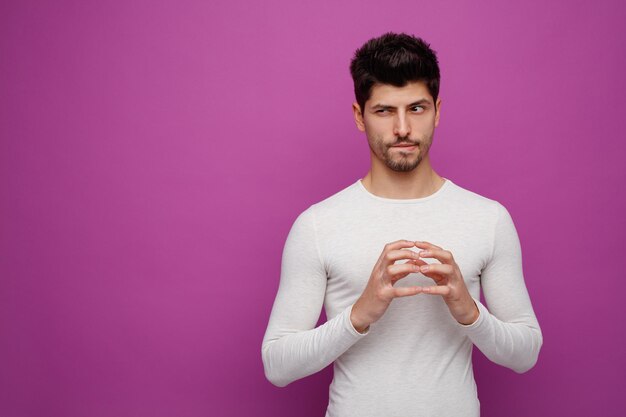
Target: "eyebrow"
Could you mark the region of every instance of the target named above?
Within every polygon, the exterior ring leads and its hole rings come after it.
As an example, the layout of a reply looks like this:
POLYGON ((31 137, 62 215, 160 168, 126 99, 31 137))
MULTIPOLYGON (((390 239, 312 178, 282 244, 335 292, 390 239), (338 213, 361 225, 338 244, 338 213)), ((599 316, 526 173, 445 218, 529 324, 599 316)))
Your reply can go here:
MULTIPOLYGON (((431 103, 428 99, 424 98, 409 104, 408 107, 412 107, 418 105, 429 104, 431 103)), ((388 109, 394 109, 397 107, 389 105, 388 105, 381 103, 377 103, 376 105, 372 106, 373 109, 377 109, 381 108, 388 109)))

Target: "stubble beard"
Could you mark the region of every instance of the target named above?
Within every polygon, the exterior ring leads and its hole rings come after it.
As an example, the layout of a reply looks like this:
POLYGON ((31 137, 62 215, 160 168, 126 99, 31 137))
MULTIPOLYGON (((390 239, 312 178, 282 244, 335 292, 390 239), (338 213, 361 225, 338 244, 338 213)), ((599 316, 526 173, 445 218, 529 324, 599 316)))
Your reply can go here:
POLYGON ((425 143, 421 141, 411 140, 407 138, 399 138, 391 145, 386 145, 380 137, 376 142, 377 144, 378 151, 375 152, 370 143, 370 147, 374 152, 383 162, 388 168, 396 172, 409 172, 415 169, 419 165, 423 158, 428 153, 429 147, 429 140, 425 143), (412 156, 412 153, 392 151, 392 146, 399 143, 415 143, 418 148, 418 152, 417 156, 412 156), (400 155, 392 155, 392 152, 400 155))

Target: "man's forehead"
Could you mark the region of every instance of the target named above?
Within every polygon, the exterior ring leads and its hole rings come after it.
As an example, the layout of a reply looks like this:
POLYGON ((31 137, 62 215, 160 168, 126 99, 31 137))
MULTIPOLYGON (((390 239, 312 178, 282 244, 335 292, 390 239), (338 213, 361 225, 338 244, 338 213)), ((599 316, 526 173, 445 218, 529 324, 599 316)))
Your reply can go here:
POLYGON ((426 85, 423 81, 418 81, 416 82, 411 82, 401 87, 388 84, 375 84, 372 88, 368 104, 374 106, 379 105, 389 105, 393 106, 398 105, 406 105, 420 101, 426 101, 432 103, 432 97, 426 85))

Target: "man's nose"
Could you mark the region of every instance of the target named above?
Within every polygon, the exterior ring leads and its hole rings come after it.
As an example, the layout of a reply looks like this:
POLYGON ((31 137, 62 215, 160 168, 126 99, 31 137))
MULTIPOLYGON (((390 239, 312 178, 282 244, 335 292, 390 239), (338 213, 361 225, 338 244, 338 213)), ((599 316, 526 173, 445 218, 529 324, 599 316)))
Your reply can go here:
POLYGON ((399 112, 395 117, 394 130, 395 135, 400 137, 404 137, 408 136, 411 132, 410 126, 407 117, 403 114, 399 112))

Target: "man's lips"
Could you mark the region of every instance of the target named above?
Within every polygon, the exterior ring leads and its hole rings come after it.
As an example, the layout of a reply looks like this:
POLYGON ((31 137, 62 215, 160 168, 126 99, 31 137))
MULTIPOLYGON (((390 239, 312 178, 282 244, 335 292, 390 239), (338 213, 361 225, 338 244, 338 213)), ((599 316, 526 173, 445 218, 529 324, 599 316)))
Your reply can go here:
POLYGON ((404 150, 412 150, 416 148, 417 144, 406 143, 402 143, 402 144, 393 145, 392 148, 396 148, 404 150))

